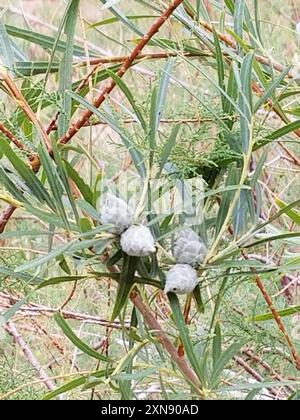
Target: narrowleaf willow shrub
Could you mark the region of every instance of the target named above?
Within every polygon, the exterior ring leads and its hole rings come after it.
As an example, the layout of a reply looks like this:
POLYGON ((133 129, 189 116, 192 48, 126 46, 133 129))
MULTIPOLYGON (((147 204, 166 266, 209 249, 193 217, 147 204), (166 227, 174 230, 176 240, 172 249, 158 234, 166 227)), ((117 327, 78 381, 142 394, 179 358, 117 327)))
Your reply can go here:
MULTIPOLYGON (((283 47, 270 52, 269 42, 280 41, 282 29, 272 28, 280 36, 275 36, 261 23, 267 19, 287 25, 279 11, 266 9, 264 2, 236 0, 205 2, 200 0, 169 2, 134 0, 122 2, 68 0, 55 32, 30 28, 19 17, 16 23, 8 10, 1 15, 0 35, 1 76, 0 169, 2 212, 0 220, 2 252, 0 271, 2 324, 29 316, 22 305, 34 304, 37 312, 44 306, 52 309, 44 327, 52 352, 60 352, 55 337, 59 337, 63 344, 64 364, 53 365, 51 352, 39 352, 42 341, 40 334, 29 340, 42 366, 52 365, 48 375, 60 377, 52 390, 36 388, 35 398, 55 398, 62 394, 71 398, 151 398, 151 393, 158 398, 244 399, 263 398, 297 399, 299 394, 300 340, 298 325, 300 308, 297 304, 297 277, 300 266, 299 159, 299 79, 295 70, 285 64, 293 58, 278 54, 283 47), (176 211, 177 196, 203 204, 200 212, 176 211), (85 19, 84 6, 94 11, 100 21, 85 19), (67 375, 69 359, 75 360, 77 375, 67 375), (6 295, 18 297, 4 305, 6 295), (163 196, 164 210, 159 212, 159 203, 163 196), (184 239, 184 228, 193 236, 184 239)), ((0 345, 7 359, 12 350, 6 338, 0 345)), ((15 393, 2 384, 8 374, 0 379, 4 398, 15 393)), ((287 31, 291 44, 296 44, 296 35, 287 31)), ((32 383, 32 377, 25 375, 25 382, 32 383)))

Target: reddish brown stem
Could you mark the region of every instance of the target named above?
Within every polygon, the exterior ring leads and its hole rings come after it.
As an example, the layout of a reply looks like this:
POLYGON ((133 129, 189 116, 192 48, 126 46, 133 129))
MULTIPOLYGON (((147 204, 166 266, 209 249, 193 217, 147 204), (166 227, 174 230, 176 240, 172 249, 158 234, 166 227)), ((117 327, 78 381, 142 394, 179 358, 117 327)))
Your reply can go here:
MULTIPOLYGON (((171 57, 177 57, 179 54, 186 57, 195 57, 208 56, 212 55, 208 52, 190 53, 182 53, 182 54, 175 52, 160 52, 156 53, 149 53, 139 54, 136 58, 136 60, 144 60, 159 59, 163 59, 171 57)), ((126 61, 129 57, 129 55, 124 55, 122 56, 102 57, 91 59, 89 62, 90 65, 119 63, 126 61)), ((85 61, 79 64, 84 66, 86 63, 85 61)))
POLYGON ((300 370, 300 358, 294 345, 290 337, 287 332, 280 316, 276 308, 261 279, 258 275, 255 279, 257 285, 261 291, 262 294, 264 298, 270 309, 274 319, 276 322, 287 343, 294 361, 297 370, 300 370))
POLYGON ((51 148, 51 142, 48 136, 41 123, 37 118, 35 113, 34 113, 21 92, 13 81, 7 73, 3 76, 3 82, 15 100, 15 101, 22 109, 29 119, 37 128, 40 132, 43 139, 48 150, 52 149, 51 148))
POLYGON ((9 205, 3 212, 0 216, 0 234, 3 233, 4 230, 7 224, 14 212, 17 208, 15 206, 11 205, 9 205))
MULTIPOLYGON (((148 44, 151 39, 160 29, 166 21, 180 4, 183 3, 183 0, 175 0, 168 8, 154 23, 148 32, 147 32, 136 46, 132 52, 123 63, 117 74, 119 77, 123 77, 126 72, 131 66, 134 61, 139 55, 142 51, 144 47, 148 44)), ((60 140, 60 144, 65 144, 69 142, 72 138, 85 124, 94 113, 90 110, 86 110, 83 114, 79 119, 79 120, 72 124, 67 132, 60 140)), ((115 80, 111 80, 104 89, 94 101, 93 104, 97 109, 104 102, 106 98, 112 91, 116 85, 115 80)))
POLYGON ((170 355, 172 359, 177 365, 181 371, 189 380, 199 392, 202 398, 201 386, 197 377, 194 372, 190 367, 184 357, 180 357, 177 352, 176 348, 169 339, 162 329, 160 325, 151 311, 145 304, 142 300, 140 295, 136 289, 130 295, 131 300, 142 315, 145 322, 148 326, 158 338, 161 343, 170 355))
POLYGON ((15 146, 19 148, 20 150, 24 150, 25 148, 22 142, 18 140, 12 132, 8 129, 0 122, 0 130, 11 142, 15 144, 15 146))

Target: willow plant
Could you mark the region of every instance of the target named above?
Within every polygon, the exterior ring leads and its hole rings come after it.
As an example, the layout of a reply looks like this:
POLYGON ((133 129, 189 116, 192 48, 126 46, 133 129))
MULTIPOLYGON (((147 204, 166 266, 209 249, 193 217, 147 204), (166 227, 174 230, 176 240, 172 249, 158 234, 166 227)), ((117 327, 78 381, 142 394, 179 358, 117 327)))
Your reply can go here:
MULTIPOLYGON (((209 2, 200 0, 151 1, 133 0, 126 2, 101 0, 90 6, 83 0, 68 0, 55 32, 50 34, 31 29, 22 24, 12 25, 8 9, 2 13, 0 29, 1 82, 0 161, 1 200, 0 235, 4 258, 0 267, 1 281, 0 306, 4 301, 1 325, 12 336, 20 315, 29 322, 31 312, 52 317, 43 328, 46 335, 60 334, 66 350, 77 351, 75 377, 65 374, 69 360, 42 375, 40 371, 35 372, 45 387, 36 389, 32 377, 13 389, 3 386, 3 399, 33 386, 35 398, 53 399, 61 395, 80 398, 98 397, 131 399, 148 398, 150 387, 158 398, 241 399, 265 398, 296 399, 299 395, 300 347, 297 298, 300 226, 298 177, 300 125, 298 101, 300 92, 297 71, 271 57, 266 32, 259 14, 266 14, 264 2, 239 0, 209 2), (182 260, 180 247, 173 251, 180 232, 192 228, 202 253, 195 266, 192 262, 179 279, 192 275, 193 287, 182 288, 183 295, 177 294, 179 286, 165 288, 166 278, 182 260), (111 190, 131 208, 131 212, 121 204, 117 212, 109 205, 103 218, 104 196, 111 190), (90 22, 84 13, 84 6, 93 8, 102 20, 90 22), (93 339, 95 335, 104 339, 98 348, 93 339), (13 249, 17 251, 17 260, 11 261, 13 249), (119 54, 105 53, 104 47, 119 54)), ((37 356, 40 365, 49 365, 51 353, 37 356)), ((37 334, 32 345, 33 353, 38 350, 42 338, 37 334)), ((50 342, 53 351, 59 352, 60 347, 53 338, 50 342)), ((8 339, 4 338, 0 346, 9 353, 8 339)))

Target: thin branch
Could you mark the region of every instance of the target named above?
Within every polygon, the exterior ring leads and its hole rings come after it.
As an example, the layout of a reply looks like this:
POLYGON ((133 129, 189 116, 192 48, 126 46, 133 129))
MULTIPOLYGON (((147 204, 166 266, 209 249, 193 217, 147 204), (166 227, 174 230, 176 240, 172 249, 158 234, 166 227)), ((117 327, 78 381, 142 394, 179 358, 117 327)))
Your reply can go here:
MULTIPOLYGON (((234 356, 234 359, 239 366, 240 366, 250 375, 256 380, 259 382, 264 382, 264 378, 254 369, 241 357, 237 356, 234 356)), ((278 393, 274 390, 270 388, 268 388, 268 390, 273 396, 277 396, 278 393)))
POLYGON ((177 365, 180 370, 189 380, 199 392, 202 399, 204 397, 201 390, 201 386, 199 381, 193 370, 190 367, 185 359, 185 358, 179 356, 176 348, 169 339, 154 316, 149 308, 145 304, 142 300, 140 295, 136 289, 130 295, 131 300, 138 310, 139 310, 143 317, 145 322, 148 326, 156 335, 159 340, 168 353, 170 354, 171 358, 177 365))
MULTIPOLYGON (((284 378, 275 371, 268 363, 263 360, 256 354, 250 349, 245 349, 244 351, 243 349, 243 354, 262 367, 275 379, 278 381, 284 381, 284 378)), ((286 389, 290 392, 294 392, 295 390, 294 388, 290 386, 286 386, 286 389)))
MULTIPOLYGON (((116 321, 113 323, 100 317, 82 313, 74 312, 75 311, 62 310, 61 315, 66 319, 70 319, 82 321, 89 324, 102 325, 100 326, 106 327, 108 326, 115 329, 122 329, 123 325, 116 321)), ((23 316, 27 316, 32 317, 44 315, 45 316, 51 316, 58 311, 56 309, 42 305, 32 304, 24 304, 16 313, 23 316)), ((0 307, 9 309, 13 304, 17 303, 20 299, 16 296, 11 295, 7 293, 0 292, 0 307)), ((126 329, 130 327, 130 321, 125 321, 124 325, 126 329)))
POLYGON ((19 148, 20 150, 24 150, 25 148, 24 144, 19 140, 15 137, 15 135, 0 122, 0 130, 11 142, 15 144, 15 146, 19 148))
POLYGON ((51 150, 51 142, 48 136, 41 123, 37 118, 35 113, 34 113, 29 105, 23 95, 18 88, 7 72, 1 73, 1 78, 3 83, 11 94, 15 101, 22 109, 32 123, 37 127, 41 134, 46 146, 48 150, 51 150))
MULTIPOLYGON (((193 57, 209 57, 213 55, 208 52, 192 52, 194 53, 187 52, 181 53, 183 52, 158 52, 156 53, 146 53, 138 55, 135 60, 144 60, 163 59, 180 56, 188 57, 192 58, 193 57)), ((123 55, 121 56, 117 56, 93 58, 89 60, 89 64, 92 65, 104 64, 121 63, 126 61, 131 55, 123 55)), ((80 66, 85 66, 88 62, 86 60, 76 63, 80 66)))
POLYGON ((50 391, 53 391, 56 387, 45 371, 41 366, 29 347, 26 343, 14 324, 10 321, 6 324, 5 328, 10 335, 14 338, 16 342, 20 347, 28 361, 34 368, 37 372, 39 377, 50 391))
MULTIPOLYGON (((204 20, 200 19, 199 22, 206 30, 212 33, 213 33, 215 30, 217 34, 220 40, 221 40, 228 46, 234 50, 237 50, 237 46, 235 41, 229 36, 225 34, 221 33, 217 31, 216 30, 214 26, 204 20)), ((287 67, 267 57, 257 54, 255 54, 255 59, 262 64, 273 68, 279 72, 283 72, 287 67)), ((294 75, 292 71, 290 71, 287 75, 290 79, 294 79, 294 75)), ((193 18, 194 20, 194 16, 190 16, 193 18)))
POLYGON ((2 213, 0 216, 0 234, 4 232, 6 226, 11 217, 17 208, 18 207, 12 206, 14 205, 9 205, 2 213))
MULTIPOLYGON (((184 0, 175 0, 168 8, 154 23, 151 27, 149 31, 145 34, 136 46, 132 52, 123 63, 117 74, 119 77, 123 77, 134 61, 139 55, 152 38, 160 29, 167 20, 175 10, 184 0)), ((67 144, 73 137, 85 124, 90 118, 94 113, 90 110, 86 110, 80 118, 75 122, 71 126, 67 132, 60 140, 60 144, 67 144)), ((104 89, 94 101, 93 103, 94 107, 99 108, 101 104, 105 101, 106 97, 110 94, 116 85, 115 81, 111 80, 104 89)))
POLYGON ((58 310, 60 312, 65 308, 72 299, 73 298, 76 291, 77 286, 78 282, 76 281, 75 281, 70 292, 64 302, 63 302, 58 310))
POLYGON ((263 283, 262 279, 258 276, 256 276, 255 281, 261 292, 272 313, 273 317, 277 324, 279 329, 283 335, 287 343, 294 361, 296 367, 300 372, 300 358, 298 353, 289 335, 275 306, 263 283))

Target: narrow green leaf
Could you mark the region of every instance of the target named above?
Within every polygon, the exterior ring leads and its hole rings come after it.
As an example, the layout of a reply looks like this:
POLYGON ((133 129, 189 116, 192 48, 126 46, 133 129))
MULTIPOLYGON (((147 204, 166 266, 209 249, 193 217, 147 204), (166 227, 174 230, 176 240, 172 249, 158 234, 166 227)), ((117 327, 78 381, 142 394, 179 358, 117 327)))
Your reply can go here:
MULTIPOLYGON (((218 82, 220 87, 224 92, 225 90, 225 85, 224 81, 225 77, 224 64, 222 51, 220 45, 219 38, 215 30, 213 32, 214 37, 215 49, 216 59, 218 74, 218 82)), ((221 97, 222 103, 223 112, 226 113, 226 105, 227 101, 225 96, 221 93, 221 97)))
MULTIPOLYGON (((87 27, 90 29, 105 25, 113 24, 118 22, 121 20, 117 17, 114 17, 110 18, 96 22, 87 27)), ((151 19, 155 19, 159 16, 151 15, 126 15, 126 17, 128 20, 132 20, 151 19)))
POLYGON ((76 252, 95 246, 101 240, 97 239, 91 239, 93 240, 74 241, 59 247, 55 249, 49 253, 32 261, 27 262, 21 265, 14 270, 17 272, 24 271, 38 267, 50 261, 67 252, 72 255, 76 252))
POLYGON ((203 301, 201 294, 201 290, 199 285, 197 285, 193 292, 193 296, 195 300, 197 307, 197 308, 200 313, 204 313, 205 311, 205 309, 203 301))
POLYGON ((213 367, 215 368, 220 358, 222 353, 221 342, 221 331, 220 322, 216 322, 215 329, 214 329, 213 348, 213 367))
POLYGON ((66 12, 66 20, 64 28, 64 32, 66 35, 66 47, 59 71, 59 90, 61 101, 61 111, 58 120, 58 136, 61 137, 65 134, 68 128, 72 110, 72 98, 65 92, 72 87, 73 56, 74 50, 74 40, 79 4, 79 0, 70 0, 66 12))
POLYGON ((300 232, 293 232, 291 233, 282 233, 277 235, 273 235, 267 236, 252 243, 248 245, 245 245, 244 248, 246 249, 250 248, 255 247, 264 243, 272 242, 272 241, 288 239, 299 238, 300 236, 300 232))
POLYGON ((289 66, 270 84, 268 88, 256 103, 254 109, 255 114, 260 108, 269 98, 273 97, 276 90, 280 85, 290 71, 291 67, 289 66))
POLYGON ((238 103, 240 111, 241 140, 243 148, 243 152, 246 153, 248 152, 250 141, 250 126, 252 115, 252 68, 254 56, 254 53, 251 52, 245 56, 241 67, 240 76, 240 85, 239 98, 238 103))
POLYGON ((62 330, 67 338, 78 348, 86 354, 93 358, 106 362, 112 361, 110 359, 104 356, 93 349, 85 343, 78 337, 76 335, 65 320, 61 314, 57 312, 53 316, 53 317, 55 321, 62 330))
POLYGON ((93 197, 93 193, 90 188, 85 182, 83 179, 68 161, 64 160, 64 162, 68 176, 72 179, 78 188, 83 197, 89 204, 93 206, 94 199, 93 197))
POLYGON ((33 194, 37 197, 40 202, 46 202, 51 209, 55 211, 55 207, 53 203, 53 200, 48 193, 38 178, 28 166, 24 163, 22 159, 17 156, 17 155, 12 149, 6 139, 1 139, 0 146, 0 151, 2 151, 19 174, 30 189, 33 194))
POLYGON ((267 136, 267 139, 271 140, 275 140, 300 128, 300 120, 295 120, 297 121, 294 121, 285 125, 279 129, 275 131, 271 134, 267 136))
POLYGON ((195 372, 199 378, 200 382, 202 382, 200 371, 200 367, 195 353, 193 347, 184 319, 180 306, 180 304, 177 295, 173 293, 169 293, 168 296, 172 310, 174 318, 175 323, 178 329, 179 334, 186 352, 186 354, 195 372))
POLYGON ((144 131, 148 130, 147 129, 147 125, 143 117, 142 113, 137 105, 133 95, 132 93, 122 79, 115 73, 108 69, 107 70, 108 75, 112 78, 125 95, 132 107, 144 131))
MULTIPOLYGON (((278 315, 281 317, 290 316, 300 313, 300 305, 296 306, 293 306, 286 309, 281 310, 277 310, 278 315)), ((274 320, 274 317, 272 313, 267 313, 263 314, 257 315, 250 319, 254 322, 259 322, 271 320, 274 320)))
POLYGON ((285 210, 286 208, 287 208, 287 204, 285 203, 277 197, 275 199, 276 204, 282 209, 284 210, 285 214, 287 214, 296 224, 300 226, 300 213, 292 209, 289 209, 285 210))
POLYGON ((37 148, 43 169, 44 169, 47 179, 53 195, 56 207, 61 217, 65 224, 67 229, 70 229, 69 223, 65 209, 62 199, 63 195, 63 189, 57 172, 52 159, 51 158, 43 143, 41 143, 37 148))
POLYGON ((245 6, 245 0, 236 0, 234 4, 234 31, 241 39, 243 36, 243 26, 244 22, 245 6))
MULTIPOLYGON (((44 395, 41 399, 44 400, 49 400, 53 399, 58 396, 79 387, 84 385, 88 383, 88 382, 91 378, 95 378, 99 379, 102 378, 106 378, 112 373, 113 369, 104 369, 104 370, 92 372, 89 376, 83 376, 67 383, 44 395)), ((93 388, 94 387, 94 383, 92 383, 93 388)))
POLYGON ((5 25, 3 25, 1 21, 0 24, 0 65, 4 66, 7 70, 12 70, 14 66, 14 53, 13 49, 12 44, 6 30, 5 25))
MULTIPOLYGON (((18 27, 10 25, 5 25, 6 30, 9 35, 26 40, 31 43, 38 45, 46 49, 51 51, 55 44, 55 38, 51 36, 44 35, 44 34, 25 29, 18 27)), ((76 45, 74 48, 74 54, 78 57, 86 57, 86 52, 84 48, 76 45)), ((61 52, 65 52, 67 47, 67 43, 63 41, 58 41, 56 49, 61 52)), ((90 50, 89 53, 93 56, 98 56, 97 52, 90 50)))
POLYGON ((134 275, 136 271, 136 268, 138 259, 135 257, 130 257, 124 254, 123 261, 123 266, 121 274, 113 311, 111 321, 114 321, 117 316, 118 316, 125 305, 126 305, 130 291, 135 283, 135 279, 134 275))
POLYGON ((178 124, 173 127, 170 136, 164 146, 161 156, 160 168, 158 176, 160 176, 164 168, 164 167, 168 160, 172 152, 172 151, 176 144, 177 137, 181 127, 181 124, 178 124))
POLYGON ((217 360, 216 364, 213 369, 210 379, 210 385, 211 389, 216 388, 220 380, 220 376, 227 365, 235 355, 239 352, 241 348, 246 342, 246 340, 243 340, 243 341, 235 343, 232 344, 227 350, 222 353, 220 358, 217 360))
POLYGON ((37 290, 50 286, 57 285, 63 283, 73 282, 85 279, 87 279, 89 275, 81 276, 77 275, 79 276, 66 276, 54 277, 43 281, 37 286, 36 290, 37 290))

